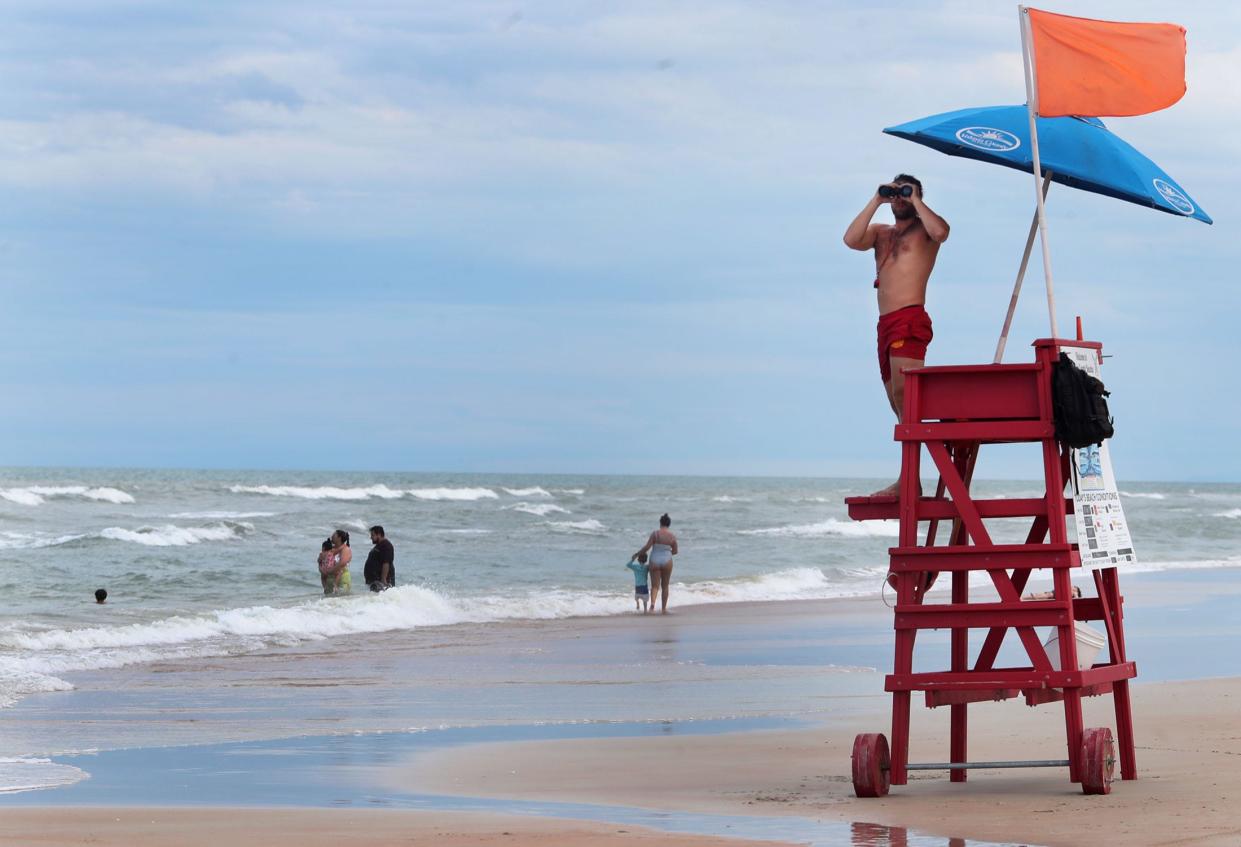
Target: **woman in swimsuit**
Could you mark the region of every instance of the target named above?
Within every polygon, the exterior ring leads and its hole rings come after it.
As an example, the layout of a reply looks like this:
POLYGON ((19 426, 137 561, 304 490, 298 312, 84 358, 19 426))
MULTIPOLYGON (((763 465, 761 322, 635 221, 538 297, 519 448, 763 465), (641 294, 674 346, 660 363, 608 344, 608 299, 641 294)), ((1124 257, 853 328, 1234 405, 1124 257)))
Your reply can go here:
POLYGON ((662 593, 661 613, 666 613, 673 561, 673 556, 678 554, 677 538, 669 529, 671 522, 670 518, 666 513, 659 518, 660 527, 650 534, 646 543, 633 557, 649 552, 648 567, 651 586, 651 595, 649 609, 653 610, 662 593))
POLYGON ((329 593, 327 581, 331 580, 332 593, 351 593, 351 576, 348 568, 352 558, 351 549, 349 545, 349 532, 342 530, 336 530, 329 539, 332 544, 332 561, 328 571, 325 575, 325 594, 329 593))

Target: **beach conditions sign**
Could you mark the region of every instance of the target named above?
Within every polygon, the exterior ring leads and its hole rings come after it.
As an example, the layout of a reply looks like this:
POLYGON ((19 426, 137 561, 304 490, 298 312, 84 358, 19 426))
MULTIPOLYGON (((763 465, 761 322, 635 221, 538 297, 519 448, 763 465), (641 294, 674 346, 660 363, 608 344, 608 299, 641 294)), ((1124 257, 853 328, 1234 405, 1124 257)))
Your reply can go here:
MULTIPOLYGON (((1075 520, 1081 562, 1084 566, 1099 569, 1137 561, 1123 511, 1106 440, 1100 444, 1070 450, 1075 520)), ((1101 379, 1098 355, 1094 349, 1063 347, 1060 351, 1068 354, 1078 366, 1090 375, 1101 379)))

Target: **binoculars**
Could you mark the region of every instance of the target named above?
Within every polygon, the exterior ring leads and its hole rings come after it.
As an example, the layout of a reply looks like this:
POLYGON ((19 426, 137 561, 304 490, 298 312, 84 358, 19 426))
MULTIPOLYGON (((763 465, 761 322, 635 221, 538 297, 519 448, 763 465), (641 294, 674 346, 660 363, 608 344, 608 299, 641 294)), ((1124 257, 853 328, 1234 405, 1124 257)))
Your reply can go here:
POLYGON ((883 185, 879 186, 878 193, 880 197, 887 198, 898 196, 905 198, 912 196, 913 192, 913 186, 909 184, 902 184, 897 186, 883 185))

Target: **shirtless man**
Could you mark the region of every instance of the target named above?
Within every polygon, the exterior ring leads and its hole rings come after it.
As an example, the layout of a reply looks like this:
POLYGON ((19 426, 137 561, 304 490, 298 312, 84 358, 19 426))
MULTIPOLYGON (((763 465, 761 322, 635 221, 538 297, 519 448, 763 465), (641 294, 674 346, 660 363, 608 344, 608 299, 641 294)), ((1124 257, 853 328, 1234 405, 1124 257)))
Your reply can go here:
MULTIPOLYGON (((931 321, 924 308, 926 289, 941 244, 949 237, 949 224, 923 203, 921 183, 913 176, 901 174, 879 189, 848 227, 842 240, 851 249, 865 251, 873 248, 875 252, 877 297, 880 316, 877 329, 880 372, 890 404, 899 421, 902 413, 905 377, 904 369, 923 367, 927 347, 933 336, 931 321), (896 222, 891 225, 870 222, 882 204, 890 204, 896 222)), ((898 484, 894 483, 875 495, 897 494, 898 484)))

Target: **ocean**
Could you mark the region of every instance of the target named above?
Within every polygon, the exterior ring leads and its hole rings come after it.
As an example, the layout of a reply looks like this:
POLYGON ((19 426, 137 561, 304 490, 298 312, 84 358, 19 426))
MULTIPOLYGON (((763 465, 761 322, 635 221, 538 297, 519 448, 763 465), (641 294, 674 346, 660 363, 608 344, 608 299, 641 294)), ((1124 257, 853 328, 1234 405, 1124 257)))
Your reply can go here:
MULTIPOLYGON (((252 471, 5 469, 0 473, 0 709, 14 709, 33 693, 69 691, 91 672, 206 668, 221 657, 267 657, 275 651, 313 651, 342 639, 382 633, 424 633, 467 624, 482 632, 496 624, 633 614, 632 577, 624 565, 667 511, 682 549, 675 565, 671 605, 880 596, 896 524, 850 522, 842 498, 879 487, 882 480, 252 471), (322 597, 315 563, 320 543, 336 528, 350 532, 355 556, 353 596, 322 597), (367 527, 381 523, 396 549, 397 589, 374 596, 362 586, 361 565, 369 546, 367 527), (109 592, 108 603, 97 606, 92 595, 101 586, 109 592)), ((1241 568, 1241 485, 1135 482, 1120 485, 1139 560, 1124 572, 1241 568)), ((25 756, 41 748, 31 742, 20 750, 0 749, 0 792, 30 778, 25 756)), ((977 481, 981 496, 1038 495, 1036 482, 977 481)), ((1025 528, 1015 525, 996 531, 999 539, 1020 540, 1025 528)))

